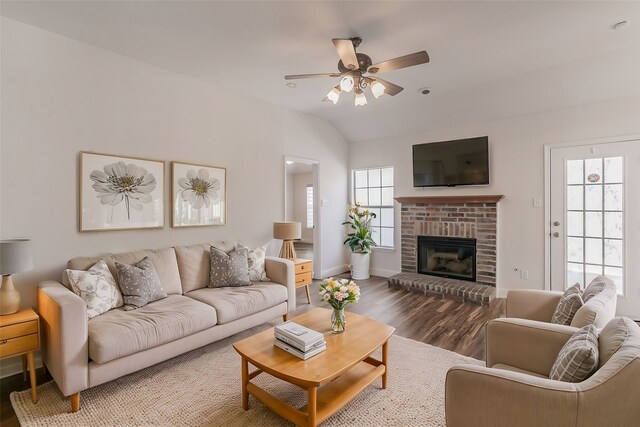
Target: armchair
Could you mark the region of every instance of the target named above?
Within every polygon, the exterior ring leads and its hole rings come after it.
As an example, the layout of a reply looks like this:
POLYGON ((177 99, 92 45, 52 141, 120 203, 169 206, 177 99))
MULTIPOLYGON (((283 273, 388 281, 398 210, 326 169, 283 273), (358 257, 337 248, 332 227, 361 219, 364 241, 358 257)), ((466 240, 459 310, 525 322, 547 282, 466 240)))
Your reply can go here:
POLYGON ((447 373, 445 399, 447 427, 468 426, 560 426, 575 425, 587 427, 609 425, 625 426, 640 425, 640 407, 635 396, 640 395, 640 327, 628 318, 615 318, 607 324, 600 334, 599 341, 600 355, 598 371, 581 383, 569 383, 548 379, 549 373, 559 351, 576 329, 572 327, 522 319, 496 319, 486 324, 486 367, 464 365, 451 368, 447 373))

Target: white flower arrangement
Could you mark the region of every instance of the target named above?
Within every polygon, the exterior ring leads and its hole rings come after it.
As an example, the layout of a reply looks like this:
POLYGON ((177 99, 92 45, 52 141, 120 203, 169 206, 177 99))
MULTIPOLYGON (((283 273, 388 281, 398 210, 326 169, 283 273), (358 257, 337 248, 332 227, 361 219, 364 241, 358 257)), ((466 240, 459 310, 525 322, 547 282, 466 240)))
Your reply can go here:
POLYGON ((350 303, 357 303, 360 297, 360 288, 356 283, 347 279, 337 279, 329 278, 321 283, 319 289, 319 293, 323 301, 325 301, 335 309, 340 310, 350 303))

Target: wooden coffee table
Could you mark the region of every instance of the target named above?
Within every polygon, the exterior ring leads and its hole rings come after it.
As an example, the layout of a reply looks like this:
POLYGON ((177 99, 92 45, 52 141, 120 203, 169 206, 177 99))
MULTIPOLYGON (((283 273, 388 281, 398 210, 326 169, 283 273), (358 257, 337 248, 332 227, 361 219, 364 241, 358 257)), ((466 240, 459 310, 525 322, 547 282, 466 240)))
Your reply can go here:
POLYGON ((378 377, 382 377, 382 388, 387 388, 388 372, 388 341, 395 329, 372 319, 352 313, 346 313, 347 327, 343 334, 332 334, 330 328, 331 310, 318 308, 295 317, 290 320, 323 333, 327 344, 327 350, 307 360, 302 360, 273 345, 275 331, 271 328, 232 345, 242 357, 242 404, 244 409, 248 410, 248 398, 250 393, 274 412, 299 426, 315 426, 334 414, 348 403, 359 393, 375 381, 378 377), (307 390, 308 394, 308 404, 299 410, 278 399, 250 381, 261 373, 266 373, 307 390), (370 356, 374 351, 382 346, 382 360, 378 360, 370 356), (257 368, 249 373, 249 362, 257 368))

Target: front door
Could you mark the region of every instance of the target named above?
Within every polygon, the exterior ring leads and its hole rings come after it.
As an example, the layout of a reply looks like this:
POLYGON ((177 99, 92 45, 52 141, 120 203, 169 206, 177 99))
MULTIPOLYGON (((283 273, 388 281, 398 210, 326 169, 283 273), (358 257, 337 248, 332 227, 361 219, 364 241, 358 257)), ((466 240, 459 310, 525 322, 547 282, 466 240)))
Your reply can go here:
POLYGON ((596 275, 605 274, 615 282, 618 290, 617 313, 640 320, 640 140, 557 148, 550 149, 550 231, 551 235, 550 252, 550 280, 552 290, 563 290, 576 283, 580 283, 583 289, 596 275))

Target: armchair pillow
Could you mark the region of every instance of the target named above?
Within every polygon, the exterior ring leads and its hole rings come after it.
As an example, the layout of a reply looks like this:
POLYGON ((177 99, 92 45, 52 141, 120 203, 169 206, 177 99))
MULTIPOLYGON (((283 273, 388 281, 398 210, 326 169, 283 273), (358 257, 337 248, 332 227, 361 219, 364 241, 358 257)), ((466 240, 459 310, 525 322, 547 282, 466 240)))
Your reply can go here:
POLYGON ((94 265, 86 271, 67 269, 63 273, 73 292, 79 296, 85 301, 87 308, 87 318, 90 319, 108 311, 113 308, 117 308, 123 306, 123 297, 117 285, 113 276, 104 260, 100 260, 94 265))
POLYGON ((159 300, 168 297, 161 284, 153 264, 148 257, 145 257, 135 265, 129 265, 115 261, 120 286, 124 299, 124 308, 127 312, 144 306, 151 302, 159 300))
POLYGON ((249 278, 248 255, 248 249, 243 247, 239 247, 235 250, 227 253, 212 246, 210 250, 210 267, 209 288, 247 286, 252 285, 249 278))
POLYGON ((608 282, 611 282, 611 280, 605 276, 599 275, 592 280, 582 293, 582 299, 585 304, 588 300, 602 292, 606 287, 608 282))
POLYGON ((549 379, 567 382, 580 382, 586 379, 597 369, 599 357, 598 336, 598 330, 594 325, 590 324, 577 331, 565 344, 561 349, 551 369, 549 379))
POLYGON ((583 304, 581 293, 580 286, 577 282, 576 284, 568 288, 561 297, 557 305, 551 320, 551 323, 566 325, 570 325, 572 319, 577 311, 583 304))

